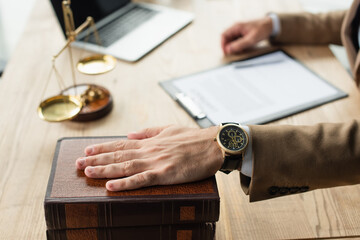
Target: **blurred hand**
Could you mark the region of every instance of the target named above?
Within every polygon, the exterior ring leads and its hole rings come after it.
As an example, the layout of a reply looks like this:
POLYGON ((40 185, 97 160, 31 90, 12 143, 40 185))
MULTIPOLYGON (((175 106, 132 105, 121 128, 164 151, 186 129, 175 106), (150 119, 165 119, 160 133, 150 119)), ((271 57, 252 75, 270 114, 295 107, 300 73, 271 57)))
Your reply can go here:
POLYGON ((170 127, 151 128, 140 131, 142 132, 128 134, 128 140, 122 140, 89 146, 85 150, 86 157, 77 159, 76 164, 77 168, 85 171, 86 176, 93 178, 116 178, 118 179, 107 181, 106 188, 110 191, 117 191, 135 189, 147 186, 156 185, 165 185, 176 184, 195 181, 207 178, 215 174, 220 168, 223 162, 223 159, 221 151, 214 140, 219 127, 213 127, 205 129, 198 129, 169 126, 170 127))
POLYGON ((264 17, 264 18, 252 21, 246 22, 240 22, 235 24, 223 33, 221 39, 221 43, 222 49, 225 55, 227 55, 239 53, 248 48, 255 46, 257 43, 270 37, 272 30, 272 21, 270 17, 264 17))

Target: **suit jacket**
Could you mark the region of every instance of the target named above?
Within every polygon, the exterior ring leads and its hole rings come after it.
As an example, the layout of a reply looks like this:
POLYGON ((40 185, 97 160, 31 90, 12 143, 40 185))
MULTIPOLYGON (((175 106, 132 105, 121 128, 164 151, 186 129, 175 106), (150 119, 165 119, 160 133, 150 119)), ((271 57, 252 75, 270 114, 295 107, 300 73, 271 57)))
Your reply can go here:
MULTIPOLYGON (((250 201, 255 201, 322 188, 360 183, 360 120, 356 120, 346 123, 336 124, 326 123, 310 126, 249 126, 251 131, 253 148, 253 173, 251 179, 240 174, 241 184, 245 192, 250 195, 250 201)), ((351 24, 360 4, 360 0, 355 0, 350 10, 319 14, 302 13, 298 14, 279 14, 281 26, 281 33, 270 41, 274 43, 298 43, 321 44, 332 43, 345 45, 356 83, 359 87, 360 74, 359 70, 360 56, 356 51, 351 39, 351 24)))

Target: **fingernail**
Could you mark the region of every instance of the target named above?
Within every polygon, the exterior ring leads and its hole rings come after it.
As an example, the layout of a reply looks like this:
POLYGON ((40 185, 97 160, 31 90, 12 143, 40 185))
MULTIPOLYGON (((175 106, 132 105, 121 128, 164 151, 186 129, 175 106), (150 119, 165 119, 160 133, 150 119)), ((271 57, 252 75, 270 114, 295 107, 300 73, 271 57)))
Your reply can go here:
POLYGON ((128 133, 128 137, 129 136, 137 135, 137 132, 132 132, 128 133))
POLYGON ((85 149, 85 153, 88 154, 88 155, 93 153, 94 151, 94 149, 91 145, 90 147, 88 147, 85 149))
POLYGON ((113 186, 113 181, 108 181, 106 185, 107 189, 109 190, 113 190, 114 184, 113 186))
POLYGON ((86 170, 87 173, 93 173, 94 169, 93 167, 87 167, 86 170))
POLYGON ((132 133, 128 133, 127 137, 130 139, 138 138, 137 137, 137 133, 135 132, 130 132, 132 133))
POLYGON ((77 159, 79 160, 77 161, 80 167, 84 166, 85 162, 85 158, 79 158, 81 159, 77 159))

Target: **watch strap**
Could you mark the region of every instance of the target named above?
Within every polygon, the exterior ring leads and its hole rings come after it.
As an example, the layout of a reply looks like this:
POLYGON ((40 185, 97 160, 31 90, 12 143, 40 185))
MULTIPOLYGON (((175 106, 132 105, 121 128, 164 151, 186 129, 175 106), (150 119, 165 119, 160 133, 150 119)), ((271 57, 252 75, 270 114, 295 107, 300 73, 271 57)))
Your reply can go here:
POLYGON ((219 170, 225 173, 228 174, 235 169, 238 169, 242 162, 243 158, 243 154, 238 154, 240 155, 231 155, 225 156, 223 165, 222 166, 219 170))

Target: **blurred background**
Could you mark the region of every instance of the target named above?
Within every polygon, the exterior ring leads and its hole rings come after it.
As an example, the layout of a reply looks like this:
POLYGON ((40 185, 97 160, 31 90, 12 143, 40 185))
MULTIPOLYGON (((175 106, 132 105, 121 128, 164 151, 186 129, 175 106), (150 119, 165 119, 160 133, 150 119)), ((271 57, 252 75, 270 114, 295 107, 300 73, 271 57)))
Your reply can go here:
POLYGON ((0 0, 0 73, 9 59, 16 46, 17 41, 21 35, 24 29, 27 20, 30 13, 34 6, 35 0, 18 0, 12 1, 4 0, 0 0))
MULTIPOLYGON (((6 63, 11 57, 12 52, 15 50, 17 42, 23 31, 30 13, 35 5, 36 1, 47 1, 45 0, 15 0, 11 1, 7 0, 0 0, 0 78, 6 63)), ((352 0, 299 0, 305 11, 314 12, 314 13, 341 9, 347 9, 351 4, 352 0)), ((330 46, 331 49, 337 57, 348 70, 349 68, 344 49, 339 46, 330 46)), ((293 0, 286 0, 289 1, 293 0)))

